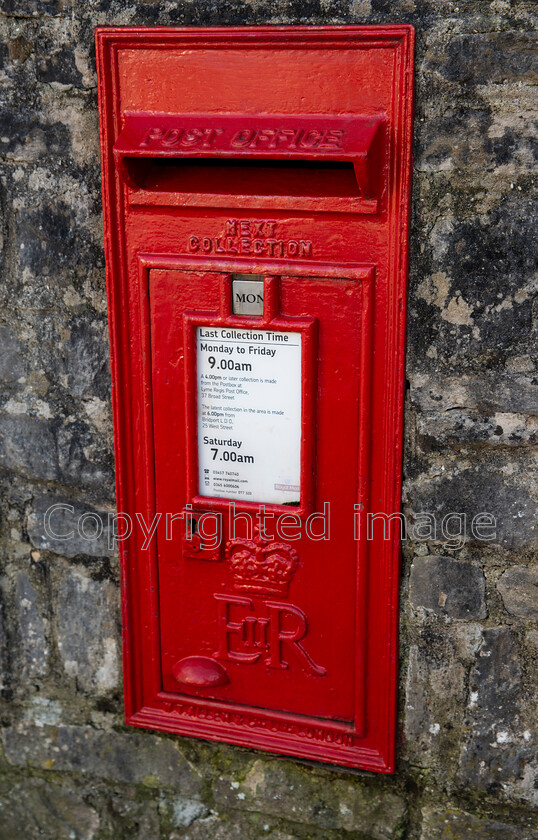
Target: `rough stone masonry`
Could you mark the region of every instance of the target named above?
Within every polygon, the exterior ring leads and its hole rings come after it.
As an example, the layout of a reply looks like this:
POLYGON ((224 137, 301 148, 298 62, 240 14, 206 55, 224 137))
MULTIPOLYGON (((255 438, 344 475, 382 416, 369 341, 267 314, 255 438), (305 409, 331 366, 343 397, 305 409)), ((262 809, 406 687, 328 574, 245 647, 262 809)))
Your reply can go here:
POLYGON ((533 35, 538 11, 532 0, 166 0, 3 0, 0 16, 0 297, 0 478, 1 482, 0 625, 0 839, 259 840, 460 840, 530 840, 538 838, 537 730, 538 578, 536 517, 538 433, 536 350, 538 316, 535 193, 537 60, 533 35), (404 509, 411 522, 420 511, 494 514, 499 526, 493 541, 449 541, 441 534, 405 541, 401 597, 401 665, 399 763, 394 777, 381 777, 204 742, 136 731, 123 726, 117 556, 102 542, 48 542, 42 527, 43 512, 54 501, 73 505, 74 514, 115 509, 93 30, 95 25, 329 24, 350 23, 413 23, 417 31, 416 110, 408 342, 404 509))

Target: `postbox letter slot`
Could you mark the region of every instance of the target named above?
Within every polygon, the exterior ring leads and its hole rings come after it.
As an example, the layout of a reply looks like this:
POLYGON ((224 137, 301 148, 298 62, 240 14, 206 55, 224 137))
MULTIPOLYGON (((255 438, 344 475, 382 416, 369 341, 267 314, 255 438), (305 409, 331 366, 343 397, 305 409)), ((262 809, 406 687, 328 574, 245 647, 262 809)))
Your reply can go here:
POLYGON ((343 208, 330 203, 348 200, 365 202, 362 212, 377 212, 377 204, 382 182, 383 160, 383 117, 314 116, 302 117, 223 115, 170 115, 128 114, 125 126, 114 146, 116 164, 124 180, 139 196, 139 204, 166 203, 165 195, 212 196, 215 203, 221 203, 230 196, 269 198, 283 206, 292 198, 321 199, 324 210, 339 210, 343 208))
POLYGON ((365 182, 363 166, 355 168, 351 161, 316 161, 260 159, 191 159, 133 158, 123 157, 124 175, 133 188, 154 192, 185 193, 202 193, 255 195, 338 196, 360 197, 365 194, 360 182, 365 182))

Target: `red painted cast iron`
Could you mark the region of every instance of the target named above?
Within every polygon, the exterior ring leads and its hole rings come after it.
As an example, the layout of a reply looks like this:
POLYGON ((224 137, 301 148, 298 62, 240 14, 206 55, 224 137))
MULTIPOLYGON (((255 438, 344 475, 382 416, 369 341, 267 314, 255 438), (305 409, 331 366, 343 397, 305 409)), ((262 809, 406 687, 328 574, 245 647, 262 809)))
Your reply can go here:
POLYGON ((113 384, 118 509, 132 517, 133 532, 121 542, 126 720, 132 725, 221 741, 376 771, 393 771, 396 709, 399 530, 375 527, 367 540, 366 514, 399 511, 404 371, 404 341, 412 101, 412 28, 406 27, 99 28, 97 34, 104 212, 113 384), (214 427, 204 414, 203 388, 201 336, 215 337, 217 381, 246 395, 262 369, 256 345, 297 346, 295 386, 285 386, 286 366, 256 394, 266 407, 234 409, 214 427), (258 443, 256 459, 229 433, 241 410, 269 414, 274 401, 280 416, 293 401, 301 407, 296 424, 298 463, 295 483, 274 483, 274 500, 266 503, 247 488, 270 473, 285 439, 281 432, 258 443), (260 313, 245 315, 234 310, 234 279, 260 279, 260 313), (205 438, 212 443, 216 468, 198 462, 205 438), (211 520, 220 530, 221 542, 209 545, 204 527, 211 520), (253 361, 236 363, 233 346, 248 348, 253 361), (231 370, 248 372, 243 391, 231 370), (139 522, 156 526, 149 540, 139 522))

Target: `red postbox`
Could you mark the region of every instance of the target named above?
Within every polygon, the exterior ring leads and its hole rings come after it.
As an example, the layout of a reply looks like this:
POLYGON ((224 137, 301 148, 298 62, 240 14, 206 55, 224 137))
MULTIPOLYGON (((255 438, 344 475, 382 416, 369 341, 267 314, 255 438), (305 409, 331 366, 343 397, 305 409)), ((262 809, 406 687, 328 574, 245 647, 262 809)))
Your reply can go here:
POLYGON ((407 26, 97 30, 104 206, 114 403, 118 509, 132 520, 120 536, 122 579, 126 720, 133 725, 223 741, 383 772, 394 769, 399 528, 366 528, 367 513, 393 514, 399 510, 405 301, 412 100, 412 28, 407 26))

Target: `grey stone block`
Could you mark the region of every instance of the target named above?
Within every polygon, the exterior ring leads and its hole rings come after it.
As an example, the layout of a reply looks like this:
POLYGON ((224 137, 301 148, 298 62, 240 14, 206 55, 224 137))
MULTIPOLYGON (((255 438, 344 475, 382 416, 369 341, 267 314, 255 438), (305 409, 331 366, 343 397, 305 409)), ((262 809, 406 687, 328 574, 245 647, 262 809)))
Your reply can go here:
POLYGON ((412 607, 423 607, 436 613, 457 619, 478 619, 485 618, 487 614, 485 599, 485 579, 482 570, 466 562, 438 556, 428 556, 426 557, 415 557, 411 568, 410 583, 410 599, 412 607))
POLYGON ((414 157, 414 167, 423 172, 441 172, 455 165, 460 173, 465 170, 472 177, 479 167, 493 168, 507 164, 522 171, 531 171, 534 159, 534 137, 532 87, 521 86, 518 99, 509 104, 504 102, 503 120, 496 123, 496 116, 489 107, 467 107, 458 99, 451 100, 438 112, 434 111, 420 128, 419 156, 414 157), (463 133, 467 139, 465 143, 458 142, 463 133))
POLYGON ((538 413, 536 397, 536 385, 534 377, 486 371, 480 374, 455 376, 432 375, 417 371, 411 374, 411 400, 421 411, 450 412, 463 409, 481 412, 485 415, 499 413, 534 415, 538 413))
POLYGON ((109 363, 107 337, 104 333, 106 325, 99 322, 89 323, 83 319, 79 318, 68 323, 69 337, 62 348, 63 365, 67 379, 67 385, 71 393, 77 397, 88 398, 95 396, 105 399, 109 399, 110 387, 109 363))
POLYGON ((56 597, 56 614, 59 652, 66 674, 75 679, 78 686, 86 691, 100 694, 115 689, 119 682, 120 665, 118 644, 119 640, 118 589, 108 581, 97 582, 77 571, 69 571, 60 579, 56 597))
MULTIPOLYGON (((11 114, 7 109, 0 112, 0 130, 3 134, 0 138, 0 152, 7 161, 33 163, 39 160, 42 164, 44 153, 54 156, 65 155, 69 152, 70 144, 69 130, 63 121, 48 121, 45 115, 23 109, 11 114)), ((26 53, 31 54, 33 46, 31 42, 22 36, 11 41, 11 50, 23 59, 26 53)))
MULTIPOLYGON (((185 840, 206 840, 210 838, 214 840, 266 840, 298 840, 304 834, 291 835, 285 831, 271 830, 270 826, 262 823, 258 825, 250 823, 225 820, 212 816, 205 819, 197 820, 181 837, 185 840)), ((169 840, 179 840, 179 835, 174 834, 169 840)))
POLYGON ((153 801, 147 801, 137 802, 117 791, 111 798, 111 807, 116 819, 117 826, 121 836, 130 838, 130 840, 161 840, 158 811, 157 804, 153 801))
MULTIPOLYGON (((89 226, 88 210, 82 198, 86 193, 84 177, 75 179, 79 186, 80 192, 67 194, 68 201, 64 200, 66 196, 57 195, 58 189, 48 191, 39 189, 33 194, 27 194, 28 205, 19 208, 15 216, 17 225, 16 234, 21 267, 35 277, 64 275, 68 272, 72 276, 99 265, 103 254, 95 241, 89 226), (81 265, 80 260, 85 260, 85 266, 81 265)), ((57 176, 47 183, 57 182, 57 176)))
POLYGON ((538 830, 534 830, 530 825, 512 825, 485 817, 481 817, 450 807, 441 808, 429 806, 423 809, 423 819, 421 840, 538 840, 538 830))
POLYGON ((524 445, 535 445, 538 441, 538 417, 531 417, 506 412, 483 415, 465 410, 452 409, 444 415, 422 412, 417 416, 417 433, 423 451, 439 450, 445 448, 447 444, 460 447, 465 446, 479 447, 485 445, 496 447, 504 446, 517 447, 524 445))
POLYGON ((56 442, 51 421, 23 415, 0 414, 0 465, 26 477, 49 480, 57 480, 59 476, 59 469, 56 442))
POLYGON ((448 47, 448 59, 441 72, 447 79, 468 84, 482 84, 486 78, 490 84, 511 81, 527 81, 535 84, 538 79, 538 64, 532 48, 532 34, 523 32, 493 32, 489 33, 456 35, 450 39, 448 47))
POLYGON ((18 379, 24 376, 25 370, 25 365, 20 343, 14 330, 7 326, 0 326, 0 382, 7 384, 11 384, 16 383, 18 379))
MULTIPOLYGON (((412 523, 418 513, 425 511, 432 515, 438 525, 436 541, 459 549, 466 541, 485 546, 500 545, 506 548, 534 547, 538 542, 538 526, 535 500, 529 495, 529 472, 525 471, 520 476, 507 479, 499 472, 494 471, 483 463, 474 467, 433 478, 429 476, 417 481, 409 490, 409 500, 412 523), (458 547, 458 540, 443 536, 440 530, 444 518, 454 513, 465 517, 465 532, 463 541, 458 547), (472 528, 473 519, 482 512, 494 516, 495 528, 485 532, 495 538, 489 540, 477 539, 472 528)), ((458 521, 449 526, 457 534, 458 521)))
POLYGON ((506 571, 498 581, 497 586, 503 600, 505 608, 511 615, 530 620, 538 620, 538 568, 531 568, 524 566, 513 566, 506 571))
POLYGON ((230 779, 220 778, 214 784, 215 799, 219 807, 253 811, 326 829, 361 832, 374 840, 385 840, 398 837, 406 815, 406 804, 404 798, 393 792, 368 787, 345 780, 329 781, 323 777, 308 773, 294 765, 282 762, 257 760, 243 780, 238 783, 230 779))
POLYGON ((527 794, 532 795, 532 763, 536 755, 536 746, 533 741, 531 732, 526 729, 522 716, 523 708, 523 694, 522 675, 511 631, 506 626, 483 630, 483 642, 478 653, 476 663, 470 675, 470 694, 467 708, 466 729, 468 736, 461 752, 459 778, 461 784, 474 788, 500 793, 511 786, 519 786, 524 794, 526 785, 529 789, 527 794))
POLYGON ((20 838, 27 840, 93 840, 99 830, 100 822, 98 813, 79 796, 72 791, 38 779, 30 779, 11 788, 9 792, 0 794, 0 840, 16 840, 20 838))
MULTIPOLYGON (((435 186, 428 194, 433 203, 426 212, 427 224, 431 226, 426 247, 431 255, 420 267, 421 284, 411 293, 409 327, 409 368, 418 372, 429 368, 440 387, 442 372, 452 372, 456 377, 474 370, 478 373, 485 369, 494 389, 499 385, 502 393, 502 369, 508 356, 521 355, 533 344, 533 303, 536 267, 533 243, 538 235, 538 221, 532 197, 514 190, 505 182, 504 191, 495 188, 493 175, 491 184, 497 195, 484 214, 464 211, 466 202, 474 202, 476 193, 458 179, 459 208, 443 211, 435 199, 435 186), (424 353, 426 347, 432 348, 429 356, 424 353)), ((453 209, 453 181, 444 183, 446 198, 453 209)), ((484 185, 482 172, 479 180, 473 179, 475 187, 484 185)), ((536 413, 536 400, 533 407, 526 413, 536 413)), ((513 407, 505 410, 513 412, 519 410, 513 407)))
POLYGON ((16 584, 16 598, 19 628, 24 652, 23 678, 27 680, 46 674, 49 653, 49 648, 46 637, 46 624, 38 608, 38 599, 37 594, 25 572, 20 572, 17 577, 16 584))
POLYGON ((181 797, 175 797, 172 799, 169 798, 161 800, 160 807, 161 812, 175 828, 184 828, 188 827, 196 820, 207 817, 209 813, 208 807, 202 802, 198 800, 181 797))
POLYGON ((0 693, 7 688, 8 680, 8 666, 7 643, 5 624, 3 601, 3 591, 0 585, 0 693))
POLYGON ((157 736, 137 732, 123 733, 89 727, 64 725, 56 727, 21 724, 1 731, 6 760, 14 766, 88 775, 123 783, 176 789, 186 796, 196 796, 200 794, 201 783, 198 774, 183 756, 174 742, 157 736))
POLYGON ((109 499, 114 499, 114 486, 113 457, 107 443, 89 427, 88 423, 78 420, 59 426, 57 433, 58 461, 62 482, 68 485, 89 490, 98 498, 109 499))
POLYGON ((93 557, 114 556, 115 550, 109 548, 109 529, 108 511, 88 504, 81 504, 68 497, 47 494, 36 499, 30 510, 27 521, 27 529, 30 540, 36 548, 53 552, 62 556, 72 558, 82 555, 93 557))
POLYGON ((425 624, 409 652, 408 668, 405 686, 405 710, 403 720, 404 739, 403 754, 413 766, 432 768, 436 776, 443 782, 456 771, 461 744, 461 733, 465 719, 465 705, 468 692, 467 678, 469 668, 474 662, 477 651, 482 641, 480 627, 474 624, 459 622, 453 626, 425 624))
POLYGON ((82 83, 81 75, 76 66, 75 59, 74 50, 68 46, 63 45, 59 50, 58 48, 44 55, 39 55, 37 59, 36 74, 39 81, 49 83, 54 82, 58 82, 63 85, 71 85, 81 87, 82 83))

